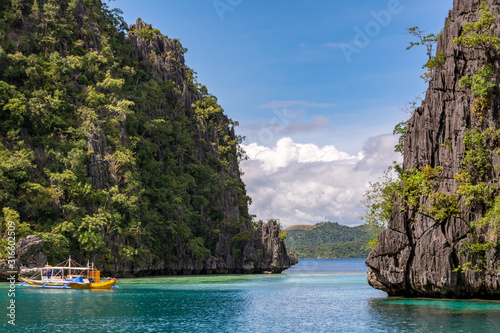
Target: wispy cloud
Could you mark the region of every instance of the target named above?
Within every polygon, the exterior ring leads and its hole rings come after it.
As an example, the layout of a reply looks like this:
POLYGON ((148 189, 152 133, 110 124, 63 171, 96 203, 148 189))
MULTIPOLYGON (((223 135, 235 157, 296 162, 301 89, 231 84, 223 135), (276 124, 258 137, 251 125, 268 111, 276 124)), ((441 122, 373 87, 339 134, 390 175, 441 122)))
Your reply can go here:
POLYGON ((321 45, 323 47, 338 48, 347 47, 350 45, 359 46, 361 45, 358 41, 354 40, 352 40, 348 42, 330 42, 330 41, 326 43, 321 45))
POLYGON ((328 42, 320 46, 334 48, 339 48, 344 44, 346 43, 340 43, 328 42))
POLYGON ((240 129, 252 133, 257 133, 264 128, 268 128, 271 132, 280 137, 286 136, 290 136, 298 134, 311 133, 318 132, 328 127, 329 119, 324 116, 318 116, 314 117, 309 121, 292 120, 296 115, 293 114, 289 115, 281 115, 281 121, 268 123, 256 122, 240 125, 240 129))
POLYGON ((320 116, 316 116, 310 122, 296 121, 291 121, 283 130, 283 135, 289 136, 302 133, 310 133, 322 130, 328 125, 329 121, 328 117, 320 116))
POLYGON ((336 105, 332 103, 318 103, 303 101, 293 101, 288 100, 290 101, 273 101, 257 106, 257 108, 264 109, 277 109, 293 107, 301 107, 320 108, 324 108, 333 107, 336 105))

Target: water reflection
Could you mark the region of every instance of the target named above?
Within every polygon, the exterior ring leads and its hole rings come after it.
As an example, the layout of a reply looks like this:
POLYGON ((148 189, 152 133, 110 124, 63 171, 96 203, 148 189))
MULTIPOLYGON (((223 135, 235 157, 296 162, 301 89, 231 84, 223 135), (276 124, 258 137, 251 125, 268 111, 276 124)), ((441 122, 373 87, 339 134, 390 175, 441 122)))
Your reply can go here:
POLYGON ((253 277, 250 275, 199 275, 195 276, 167 276, 155 277, 135 278, 119 279, 118 284, 121 285, 166 285, 189 286, 193 286, 201 284, 228 284, 242 282, 250 280, 253 277))
POLYGON ((155 332, 206 332, 218 327, 218 331, 223 331, 223 327, 227 327, 229 322, 234 322, 236 317, 240 316, 245 307, 245 298, 242 292, 237 290, 187 289, 170 288, 160 285, 143 286, 137 285, 113 290, 23 290, 16 300, 18 305, 17 322, 18 332, 45 331, 63 331, 70 330, 96 332, 106 331, 111 332, 132 332, 136 330, 140 332, 150 331, 155 332))
POLYGON ((453 300, 423 299, 401 298, 376 298, 369 301, 369 309, 368 314, 373 325, 380 327, 387 327, 388 330, 399 331, 444 332, 500 332, 500 323, 498 319, 500 308, 500 302, 496 301, 491 301, 473 300, 475 301, 453 300))
POLYGON ((103 313, 115 314, 115 290, 83 290, 31 289, 18 289, 16 296, 16 316, 18 327, 23 327, 23 331, 26 332, 44 325, 55 327, 71 326, 72 322, 76 324, 84 318, 98 317, 103 313))

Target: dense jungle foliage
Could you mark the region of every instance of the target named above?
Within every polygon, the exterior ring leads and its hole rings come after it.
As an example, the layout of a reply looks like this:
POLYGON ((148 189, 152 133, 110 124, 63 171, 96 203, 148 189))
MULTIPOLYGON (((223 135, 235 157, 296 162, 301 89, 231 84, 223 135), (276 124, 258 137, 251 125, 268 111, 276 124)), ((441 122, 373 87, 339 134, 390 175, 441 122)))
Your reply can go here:
POLYGON ((146 27, 136 31, 129 30, 118 10, 112 10, 99 0, 0 0, 0 208, 0 234, 5 235, 7 220, 16 222, 17 239, 33 233, 42 237, 51 262, 62 261, 71 253, 83 260, 97 260, 108 266, 119 263, 151 263, 174 261, 182 253, 196 259, 202 259, 212 255, 219 232, 224 229, 237 236, 242 220, 248 221, 248 198, 239 176, 238 160, 241 156, 233 122, 225 116, 215 97, 196 81, 194 72, 183 64, 183 55, 186 51, 178 41, 169 39, 157 30, 146 27), (131 36, 141 37, 145 44, 166 40, 174 49, 153 52, 149 61, 139 61, 129 40, 131 36), (175 70, 166 80, 154 62, 159 56, 167 59, 175 70))
POLYGON ((368 243, 371 237, 371 233, 367 231, 364 226, 350 227, 333 222, 323 222, 310 227, 285 229, 286 236, 285 243, 289 252, 295 255, 299 258, 366 258, 369 252, 367 248, 368 243))

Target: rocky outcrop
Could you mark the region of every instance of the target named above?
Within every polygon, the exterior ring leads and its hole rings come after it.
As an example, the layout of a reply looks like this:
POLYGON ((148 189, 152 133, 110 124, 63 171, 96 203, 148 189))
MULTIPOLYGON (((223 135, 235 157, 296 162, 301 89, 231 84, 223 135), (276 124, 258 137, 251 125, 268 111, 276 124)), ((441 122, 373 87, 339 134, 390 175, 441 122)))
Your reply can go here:
POLYGON ((15 271, 24 276, 31 276, 36 272, 33 268, 43 267, 47 261, 47 256, 45 253, 43 246, 43 240, 38 236, 31 235, 24 238, 19 239, 16 249, 15 269, 11 269, 7 261, 0 262, 0 279, 3 280, 10 276, 9 271, 15 271))
POLYGON ((280 273, 298 262, 297 258, 287 253, 285 243, 280 237, 281 226, 275 220, 271 220, 266 223, 259 221, 256 226, 252 225, 240 227, 241 233, 248 233, 250 241, 234 242, 233 237, 227 230, 219 234, 214 255, 202 260, 195 260, 185 253, 181 254, 180 259, 169 265, 162 264, 157 266, 127 266, 110 273, 118 277, 144 276, 151 275, 179 275, 208 274, 243 274, 280 273))
MULTIPOLYGON (((396 207, 386 230, 379 236, 379 244, 370 254, 366 262, 369 267, 368 282, 374 287, 382 290, 393 296, 413 296, 471 298, 497 298, 500 293, 500 278, 498 249, 492 248, 486 255, 487 268, 484 273, 472 271, 460 272, 455 269, 467 262, 475 263, 480 259, 475 255, 462 251, 464 242, 470 241, 471 233, 469 222, 485 214, 483 205, 466 206, 461 198, 462 218, 450 218, 440 224, 422 211, 411 214, 396 207)), ((487 57, 482 50, 450 44, 451 40, 459 36, 465 23, 478 21, 479 6, 482 0, 456 0, 446 22, 442 37, 438 40, 437 51, 446 53, 446 63, 434 71, 425 99, 409 121, 407 135, 405 142, 404 169, 443 166, 443 172, 438 191, 445 193, 457 193, 457 184, 454 180, 455 175, 460 172, 465 151, 464 136, 467 131, 476 128, 483 130, 491 127, 498 128, 500 124, 498 96, 492 102, 492 109, 487 112, 482 120, 471 112, 473 100, 470 90, 459 88, 459 81, 465 75, 474 75, 479 68, 487 63, 487 57)), ((500 11, 500 0, 487 0, 491 12, 497 15, 500 11)), ((498 170, 493 170, 489 176, 491 183, 498 177, 498 170)), ((500 36, 500 18, 497 16, 495 35, 500 36)), ((421 206, 429 203, 427 196, 420 199, 421 206)))
POLYGON ((43 249, 43 240, 38 236, 31 235, 24 238, 20 239, 16 247, 16 252, 18 260, 26 267, 39 267, 45 264, 47 260, 47 257, 43 249))
MULTIPOLYGON (((238 245, 231 242, 232 237, 227 231, 219 234, 215 255, 203 260, 193 260, 189 255, 185 254, 177 261, 169 265, 150 266, 118 265, 116 271, 107 273, 117 277, 148 276, 152 275, 229 274, 243 274, 278 273, 298 263, 298 259, 287 253, 285 243, 279 236, 281 229, 280 225, 272 219, 266 223, 259 221, 256 226, 250 225, 251 241, 238 245), (233 249, 234 245, 243 249, 241 256, 234 256, 233 249)), ((6 280, 10 275, 9 271, 15 271, 22 276, 31 276, 37 272, 36 268, 46 265, 47 259, 43 246, 43 240, 38 236, 31 235, 18 241, 16 248, 16 268, 12 270, 6 261, 0 262, 0 280, 6 280)))
MULTIPOLYGON (((185 64, 183 49, 179 49, 180 43, 178 40, 169 38, 161 35, 159 31, 153 28, 150 24, 146 24, 142 19, 138 18, 135 24, 129 26, 129 31, 128 40, 132 45, 132 56, 141 62, 150 62, 151 68, 157 79, 167 82, 168 81, 174 82, 176 87, 181 93, 183 102, 189 106, 200 97, 196 93, 190 90, 186 81, 187 68, 185 64), (149 34, 145 36, 143 32, 148 30, 149 34)), ((169 97, 177 98, 173 96, 166 96, 169 97)))

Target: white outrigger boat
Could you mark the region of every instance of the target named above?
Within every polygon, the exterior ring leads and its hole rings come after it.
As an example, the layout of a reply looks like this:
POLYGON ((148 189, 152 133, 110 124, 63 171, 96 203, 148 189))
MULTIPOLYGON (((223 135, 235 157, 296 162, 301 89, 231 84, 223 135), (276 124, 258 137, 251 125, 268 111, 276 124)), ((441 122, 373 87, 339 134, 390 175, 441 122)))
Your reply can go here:
POLYGON ((117 281, 116 278, 110 279, 105 279, 100 277, 100 271, 94 268, 94 264, 89 262, 88 261, 87 266, 83 267, 74 261, 70 258, 57 266, 45 265, 45 267, 38 269, 41 270, 28 279, 24 278, 19 279, 24 282, 19 286, 24 286, 36 288, 70 289, 103 289, 118 288, 115 285, 117 281))

